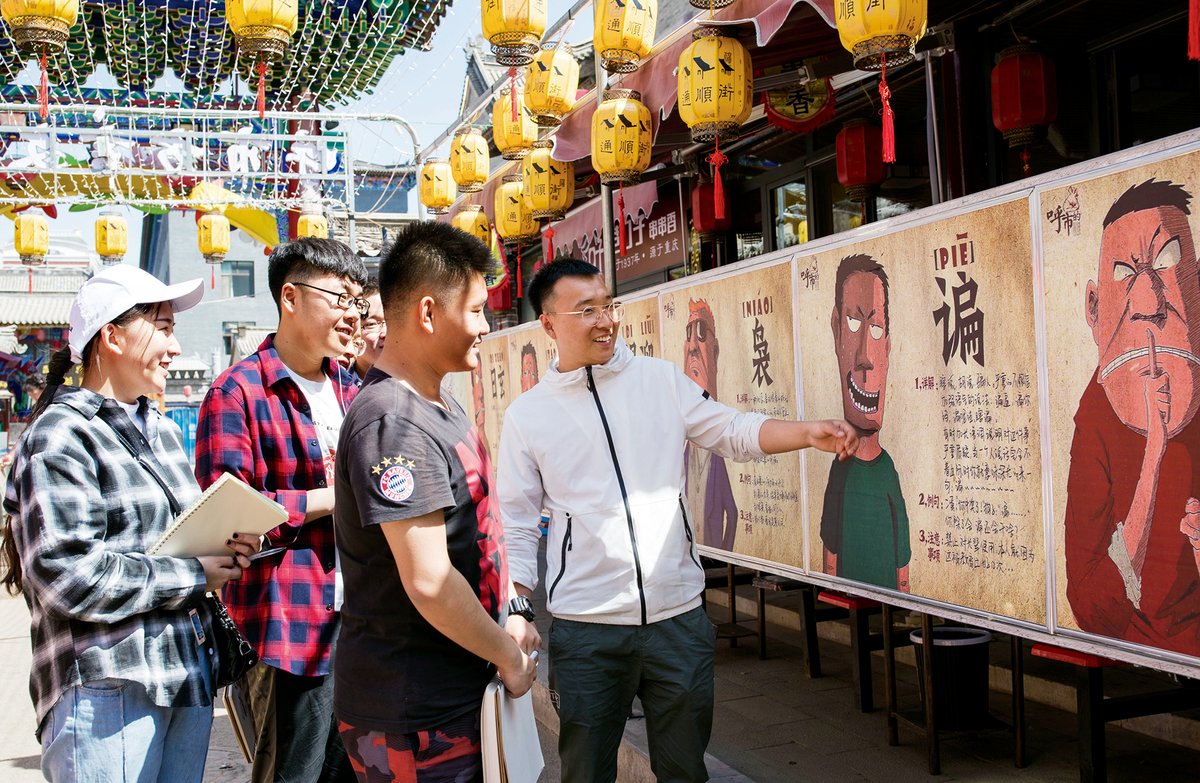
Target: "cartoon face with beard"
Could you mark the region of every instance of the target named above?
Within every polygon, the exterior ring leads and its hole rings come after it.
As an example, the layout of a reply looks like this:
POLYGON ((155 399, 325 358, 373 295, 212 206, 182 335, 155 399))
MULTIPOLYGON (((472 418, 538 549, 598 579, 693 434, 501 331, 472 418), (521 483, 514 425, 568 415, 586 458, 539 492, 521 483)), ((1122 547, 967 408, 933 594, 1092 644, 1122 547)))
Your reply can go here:
POLYGON ((876 434, 882 426, 885 403, 890 342, 888 318, 887 276, 881 265, 870 256, 859 254, 843 258, 837 273, 835 303, 831 317, 831 323, 841 385, 844 417, 864 438, 876 434))
POLYGON ((716 337, 714 316, 706 300, 689 300, 689 318, 686 328, 684 373, 716 399, 717 367, 719 344, 716 337))
POLYGON ((1085 314, 1098 348, 1098 379, 1112 408, 1126 426, 1145 436, 1148 422, 1147 384, 1166 375, 1166 382, 1154 396, 1165 396, 1165 402, 1155 402, 1155 411, 1164 421, 1166 438, 1173 437, 1191 421, 1200 403, 1200 271, 1188 218, 1190 195, 1177 184, 1150 179, 1127 190, 1113 205, 1104 221, 1097 279, 1087 284, 1085 314))

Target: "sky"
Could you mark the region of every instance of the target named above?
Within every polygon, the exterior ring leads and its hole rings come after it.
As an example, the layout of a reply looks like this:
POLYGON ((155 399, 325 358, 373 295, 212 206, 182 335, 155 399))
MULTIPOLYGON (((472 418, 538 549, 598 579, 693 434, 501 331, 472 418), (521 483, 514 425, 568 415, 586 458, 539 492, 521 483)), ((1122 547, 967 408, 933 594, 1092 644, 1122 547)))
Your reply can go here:
MULTIPOLYGON (((366 114, 383 113, 400 115, 412 125, 423 148, 456 120, 465 78, 466 59, 463 49, 471 38, 481 35, 479 0, 455 0, 432 37, 430 51, 409 50, 393 62, 372 93, 343 107, 330 107, 334 111, 366 114)), ((355 158, 384 164, 406 162, 411 158, 411 142, 406 135, 400 136, 386 122, 343 124, 350 135, 355 158)), ((57 235, 79 235, 91 246, 97 210, 73 214, 61 209, 59 218, 51 221, 51 243, 57 235)), ((129 253, 126 260, 132 262, 140 245, 141 213, 129 208, 120 208, 129 224, 129 253)), ((567 37, 572 42, 588 39, 591 28, 591 13, 586 9, 567 37)), ((549 25, 570 10, 572 0, 549 0, 549 25)), ((116 84, 103 65, 85 86, 112 87, 116 84)), ((11 247, 13 240, 13 222, 0 217, 0 246, 11 247)), ((169 71, 156 87, 165 91, 178 91, 181 86, 169 71)), ((37 72, 30 65, 17 81, 24 84, 36 84, 37 72)))

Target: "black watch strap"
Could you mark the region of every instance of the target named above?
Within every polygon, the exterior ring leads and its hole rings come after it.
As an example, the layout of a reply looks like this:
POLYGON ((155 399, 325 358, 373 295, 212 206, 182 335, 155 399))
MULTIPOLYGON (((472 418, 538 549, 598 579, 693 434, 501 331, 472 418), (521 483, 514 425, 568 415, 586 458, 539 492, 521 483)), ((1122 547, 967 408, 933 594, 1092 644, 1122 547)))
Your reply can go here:
POLYGON ((510 614, 521 616, 530 623, 534 622, 536 615, 532 603, 527 597, 521 596, 516 596, 509 601, 508 606, 508 610, 510 614))

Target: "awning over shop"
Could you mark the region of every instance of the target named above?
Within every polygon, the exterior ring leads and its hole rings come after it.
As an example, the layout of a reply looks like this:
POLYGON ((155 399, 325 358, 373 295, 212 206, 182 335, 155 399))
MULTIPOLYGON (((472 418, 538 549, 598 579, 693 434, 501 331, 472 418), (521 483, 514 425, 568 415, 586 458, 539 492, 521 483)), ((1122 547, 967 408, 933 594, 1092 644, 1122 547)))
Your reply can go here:
POLYGON ((24 326, 63 326, 67 324, 70 309, 74 295, 0 293, 0 321, 7 325, 24 326))
MULTIPOLYGON (((711 19, 703 13, 683 25, 656 46, 650 58, 642 63, 637 71, 616 80, 608 87, 639 90, 642 101, 651 111, 656 136, 662 123, 674 110, 677 92, 676 68, 680 54, 691 42, 691 32, 702 24, 727 26, 754 25, 757 46, 766 46, 781 29, 797 5, 802 6, 802 13, 810 14, 823 33, 826 29, 835 27, 834 0, 743 0, 715 12, 711 19)), ((554 159, 568 161, 580 160, 590 155, 591 120, 596 106, 596 94, 594 90, 583 98, 565 119, 555 135, 554 159)), ((795 41, 797 53, 804 54, 803 41, 795 41)))

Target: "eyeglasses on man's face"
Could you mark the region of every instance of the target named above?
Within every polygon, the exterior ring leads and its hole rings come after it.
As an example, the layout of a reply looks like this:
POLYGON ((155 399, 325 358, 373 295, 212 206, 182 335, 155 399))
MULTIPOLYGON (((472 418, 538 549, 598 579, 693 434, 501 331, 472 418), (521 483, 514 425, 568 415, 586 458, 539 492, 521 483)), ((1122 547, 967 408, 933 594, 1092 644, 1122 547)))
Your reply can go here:
POLYGON ((296 281, 292 281, 293 285, 306 287, 329 295, 335 297, 335 302, 337 306, 343 310, 348 310, 353 305, 357 311, 361 316, 366 316, 369 311, 369 303, 366 299, 359 297, 354 297, 349 293, 344 291, 340 292, 326 289, 303 282, 296 281))
POLYGON ((363 321, 361 328, 364 333, 370 333, 377 332, 383 329, 385 325, 385 320, 381 318, 368 318, 363 321))
POLYGON ((544 313, 548 315, 573 315, 578 316, 582 322, 588 325, 597 325, 601 320, 601 315, 607 315, 608 319, 615 323, 622 320, 624 313, 624 304, 619 301, 614 301, 605 305, 599 306, 589 305, 578 311, 566 311, 554 313, 544 313))

